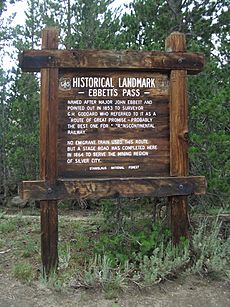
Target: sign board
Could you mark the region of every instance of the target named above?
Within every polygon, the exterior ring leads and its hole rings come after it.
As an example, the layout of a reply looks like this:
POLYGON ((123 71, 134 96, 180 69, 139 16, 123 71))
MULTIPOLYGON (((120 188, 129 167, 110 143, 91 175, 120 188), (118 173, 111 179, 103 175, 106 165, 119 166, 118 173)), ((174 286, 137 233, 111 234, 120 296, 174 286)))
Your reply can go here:
POLYGON ((58 31, 54 28, 46 28, 42 35, 42 50, 29 50, 24 52, 21 58, 21 66, 24 71, 41 71, 40 138, 40 180, 23 182, 20 190, 21 198, 40 200, 41 214, 41 248, 42 260, 45 272, 49 273, 57 264, 58 221, 57 200, 64 199, 90 199, 95 198, 148 196, 155 197, 169 197, 168 208, 170 226, 174 243, 179 243, 181 236, 188 237, 187 196, 191 194, 204 194, 206 186, 205 178, 201 176, 188 177, 188 121, 187 74, 198 74, 203 68, 204 58, 202 54, 186 52, 185 35, 174 31, 166 40, 166 52, 152 51, 139 52, 135 51, 85 50, 58 50, 58 31))
POLYGON ((59 74, 58 108, 58 178, 103 178, 157 176, 169 176, 169 80, 167 74, 134 72, 97 72, 89 70, 85 72, 65 72, 61 70, 59 74))

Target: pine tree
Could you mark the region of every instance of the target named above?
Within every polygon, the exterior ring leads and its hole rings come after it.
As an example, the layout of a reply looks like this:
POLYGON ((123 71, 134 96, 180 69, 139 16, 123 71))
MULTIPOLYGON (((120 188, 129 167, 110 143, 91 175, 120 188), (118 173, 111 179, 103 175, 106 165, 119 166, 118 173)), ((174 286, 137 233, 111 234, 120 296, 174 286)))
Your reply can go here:
POLYGON ((39 168, 38 163, 38 135, 39 97, 38 95, 39 91, 37 77, 34 75, 23 73, 17 70, 14 82, 11 90, 11 94, 8 101, 9 115, 8 122, 9 120, 9 126, 6 138, 7 147, 7 161, 11 172, 12 180, 16 182, 25 179, 34 179, 38 177, 38 172, 39 168))
POLYGON ((8 124, 7 121, 7 114, 8 108, 6 102, 6 94, 7 92, 6 87, 7 83, 7 79, 6 75, 2 69, 0 71, 0 196, 1 194, 0 200, 0 204, 2 203, 5 198, 7 194, 7 185, 8 173, 6 161, 6 148, 5 143, 8 124))
MULTIPOLYGON (((22 73, 20 69, 14 68, 11 72, 11 79, 10 88, 7 100, 8 112, 8 129, 5 142, 7 154, 7 165, 10 172, 10 181, 17 183, 18 182, 23 179, 34 179, 38 177, 38 171, 39 167, 38 162, 38 138, 39 116, 39 84, 37 76, 34 74, 22 73)), ((39 22, 40 14, 37 6, 39 1, 33 0, 28 2, 28 10, 26 13, 26 17, 25 26, 16 26, 14 30, 13 44, 17 52, 14 51, 15 57, 18 58, 18 54, 24 49, 29 49, 38 47, 41 27, 39 22)))
POLYGON ((117 36, 116 34, 119 29, 119 18, 113 13, 109 7, 115 0, 83 0, 73 1, 69 0, 61 2, 56 0, 52 1, 45 0, 40 2, 40 10, 42 13, 42 22, 43 26, 57 26, 60 30, 60 39, 61 43, 65 48, 90 49, 98 48, 107 49, 115 48, 117 45, 117 36))
POLYGON ((125 14, 122 19, 122 23, 123 29, 121 37, 123 46, 125 48, 154 50, 159 49, 164 50, 164 41, 171 31, 181 31, 186 34, 188 50, 203 52, 206 58, 206 63, 204 71, 197 76, 189 78, 190 122, 190 144, 191 170, 193 174, 200 175, 205 175, 209 184, 209 189, 207 195, 212 202, 216 204, 216 199, 221 200, 223 204, 227 204, 230 191, 229 178, 229 149, 230 142, 229 131, 230 127, 229 82, 229 76, 230 74, 228 62, 229 58, 229 44, 228 44, 230 29, 229 23, 230 17, 230 12, 228 8, 228 1, 222 0, 205 0, 201 2, 197 0, 185 0, 187 1, 170 0, 166 1, 160 0, 153 1, 149 0, 134 0, 129 6, 130 11, 125 14))

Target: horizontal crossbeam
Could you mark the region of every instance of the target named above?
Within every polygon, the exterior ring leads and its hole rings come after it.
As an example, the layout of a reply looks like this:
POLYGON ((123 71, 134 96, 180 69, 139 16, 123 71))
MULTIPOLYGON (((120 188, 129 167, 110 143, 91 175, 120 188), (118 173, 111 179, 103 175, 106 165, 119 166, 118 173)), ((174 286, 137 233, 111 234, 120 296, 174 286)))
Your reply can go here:
POLYGON ((62 69, 69 69, 82 68, 95 69, 140 70, 152 70, 162 72, 168 72, 173 69, 176 70, 186 70, 191 74, 196 74, 200 72, 204 65, 204 58, 203 54, 199 53, 175 52, 143 51, 145 52, 137 51, 122 51, 100 50, 27 50, 22 53, 20 57, 20 66, 23 71, 36 72, 43 68, 49 68, 54 67, 62 69))
POLYGON ((178 195, 186 195, 195 194, 197 195, 204 194, 206 189, 206 184, 205 177, 201 176, 197 177, 164 177, 128 178, 122 179, 118 178, 110 179, 58 179, 55 184, 50 184, 45 181, 23 181, 20 187, 20 195, 22 199, 26 200, 30 199, 39 200, 83 199, 98 199, 108 197, 114 198, 119 197, 139 197, 143 196, 162 197, 178 195))

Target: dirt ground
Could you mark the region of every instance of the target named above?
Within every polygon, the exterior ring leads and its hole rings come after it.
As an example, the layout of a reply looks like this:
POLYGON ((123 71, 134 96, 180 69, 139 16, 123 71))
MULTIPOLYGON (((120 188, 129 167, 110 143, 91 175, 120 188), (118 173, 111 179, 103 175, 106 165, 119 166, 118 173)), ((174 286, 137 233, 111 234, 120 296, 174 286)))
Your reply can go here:
POLYGON ((25 285, 8 276, 0 274, 0 307, 60 307, 84 306, 107 307, 140 307, 144 306, 165 307, 225 307, 230 306, 230 284, 226 281, 212 281, 202 277, 192 276, 162 283, 147 290, 140 290, 136 288, 131 290, 126 290, 117 298, 110 300, 106 299, 103 292, 92 290, 75 289, 67 288, 59 292, 49 289, 38 282, 31 285, 32 286, 25 285))

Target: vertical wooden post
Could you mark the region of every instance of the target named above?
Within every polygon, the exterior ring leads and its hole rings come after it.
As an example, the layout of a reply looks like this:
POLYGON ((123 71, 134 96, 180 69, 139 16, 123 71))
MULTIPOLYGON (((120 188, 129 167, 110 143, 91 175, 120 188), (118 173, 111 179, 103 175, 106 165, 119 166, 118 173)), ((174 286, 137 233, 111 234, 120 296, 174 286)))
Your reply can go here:
MULTIPOLYGON (((41 70, 41 89, 40 112, 40 175, 41 179, 46 181, 49 184, 56 182, 57 170, 57 102, 58 76, 58 68, 47 68, 41 70)), ((40 201, 41 227, 41 254, 43 266, 43 273, 48 276, 51 271, 56 269, 58 262, 58 253, 57 249, 58 237, 58 216, 57 201, 40 201)), ((42 49, 58 49, 58 33, 56 28, 45 28, 42 33, 42 49)))
MULTIPOLYGON (((187 70, 172 70, 170 77, 170 176, 188 176, 188 113, 187 88, 187 70)), ((188 224, 188 200, 186 196, 174 196, 169 198, 168 210, 169 222, 171 228, 173 241, 175 244, 179 243, 181 237, 186 237, 187 239, 189 235, 188 224)), ((186 51, 186 43, 184 34, 177 32, 173 32, 166 40, 166 51, 171 52, 182 52, 186 51)), ((182 57, 177 60, 183 62, 182 57)))

